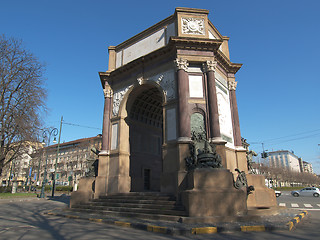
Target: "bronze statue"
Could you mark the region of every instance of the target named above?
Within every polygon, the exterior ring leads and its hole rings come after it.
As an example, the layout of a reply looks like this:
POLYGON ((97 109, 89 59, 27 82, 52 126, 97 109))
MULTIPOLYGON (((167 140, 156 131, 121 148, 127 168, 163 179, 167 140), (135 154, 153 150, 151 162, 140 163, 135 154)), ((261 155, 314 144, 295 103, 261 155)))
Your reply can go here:
POLYGON ((186 161, 186 165, 188 169, 189 170, 197 168, 222 168, 221 159, 220 155, 217 154, 216 151, 215 145, 211 144, 207 141, 205 132, 204 131, 200 133, 192 132, 192 141, 189 146, 190 156, 185 159, 186 161))
POLYGON ((254 186, 248 186, 246 175, 247 174, 243 171, 241 171, 237 168, 234 170, 238 172, 238 175, 236 181, 234 182, 234 186, 236 189, 240 189, 244 187, 246 188, 247 195, 251 194, 254 190, 254 186))
POLYGON ((248 151, 248 149, 246 154, 247 162, 248 171, 253 174, 257 174, 256 173, 252 166, 253 161, 252 160, 253 156, 257 156, 257 152, 256 154, 253 150, 248 151))
MULTIPOLYGON (((88 158, 87 160, 87 164, 88 172, 86 172, 86 177, 97 177, 98 175, 98 159, 92 158, 88 158)), ((92 148, 91 150, 94 154, 98 156, 100 152, 100 151, 95 148, 92 148)))

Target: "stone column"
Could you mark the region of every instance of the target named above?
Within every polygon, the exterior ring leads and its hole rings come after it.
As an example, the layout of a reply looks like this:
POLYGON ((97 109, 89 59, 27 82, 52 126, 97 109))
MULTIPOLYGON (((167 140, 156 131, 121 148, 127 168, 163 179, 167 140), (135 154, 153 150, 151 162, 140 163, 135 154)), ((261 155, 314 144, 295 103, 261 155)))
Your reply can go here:
POLYGON ((103 123, 102 138, 102 147, 100 155, 101 154, 108 154, 110 149, 109 150, 110 146, 109 142, 110 140, 110 115, 112 95, 112 90, 108 84, 106 82, 106 85, 104 89, 104 95, 105 99, 104 106, 103 123))
POLYGON ((234 145, 237 146, 242 146, 241 139, 240 127, 239 120, 238 109, 237 105, 236 94, 235 89, 236 91, 237 82, 233 81, 228 81, 229 92, 230 96, 231 109, 232 113, 233 134, 234 138, 234 145))
POLYGON ((109 162, 110 158, 109 154, 110 146, 109 142, 110 136, 110 115, 112 95, 112 90, 108 84, 107 85, 107 81, 104 90, 104 95, 105 99, 104 106, 103 123, 102 140, 102 148, 100 153, 99 154, 98 171, 98 175, 95 180, 95 187, 94 198, 98 198, 99 196, 104 195, 107 193, 109 186, 108 187, 109 167, 109 162))
POLYGON ((218 104, 217 97, 215 79, 215 71, 217 63, 216 61, 206 61, 208 62, 204 63, 204 68, 206 72, 207 76, 207 81, 208 97, 207 102, 208 100, 209 124, 209 137, 210 141, 221 141, 221 139, 219 119, 218 104))
POLYGON ((188 75, 187 70, 188 64, 187 60, 183 59, 180 58, 175 60, 176 65, 177 69, 177 74, 178 96, 178 107, 179 123, 178 121, 179 136, 178 141, 186 141, 190 140, 191 136, 190 123, 190 118, 188 108, 188 100, 189 88, 188 75))

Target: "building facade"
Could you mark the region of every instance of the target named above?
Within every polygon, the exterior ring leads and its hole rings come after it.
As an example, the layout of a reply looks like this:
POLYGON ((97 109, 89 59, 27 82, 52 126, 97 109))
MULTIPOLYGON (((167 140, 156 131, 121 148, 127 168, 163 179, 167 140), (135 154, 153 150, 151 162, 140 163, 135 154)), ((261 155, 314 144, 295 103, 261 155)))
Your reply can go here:
POLYGON ((300 172, 301 172, 299 161, 299 159, 293 152, 286 150, 278 150, 280 151, 276 151, 268 152, 268 154, 269 166, 279 168, 285 168, 291 171, 300 172))
MULTIPOLYGON (((56 184, 58 185, 73 186, 79 182, 80 178, 86 176, 86 173, 88 173, 90 166, 97 157, 95 153, 91 151, 92 148, 101 149, 101 135, 97 135, 99 136, 88 138, 80 139, 68 142, 61 143, 59 149, 58 158, 57 155, 58 146, 57 144, 41 149, 40 154, 32 160, 36 163, 39 163, 40 167, 40 181, 38 179, 37 184, 39 184, 44 178, 44 172, 46 160, 47 158, 47 178, 50 185, 52 181, 52 175, 55 171, 55 164, 57 164, 56 169, 56 184)), ((33 171, 33 179, 37 179, 37 171, 33 171)))
POLYGON ((41 185, 44 178, 45 167, 46 168, 48 184, 52 184, 52 175, 55 171, 55 165, 57 162, 56 175, 56 185, 73 186, 79 182, 80 178, 86 176, 93 163, 97 158, 97 155, 90 150, 94 148, 98 150, 101 149, 101 135, 89 138, 80 139, 68 142, 60 143, 59 152, 57 156, 58 145, 57 144, 47 147, 43 147, 41 143, 37 143, 37 148, 33 148, 30 146, 28 151, 24 152, 8 165, 4 170, 2 176, 2 185, 7 185, 11 173, 11 180, 18 181, 20 186, 29 185, 41 185))
POLYGON ((303 172, 312 173, 314 173, 313 170, 312 164, 305 161, 302 161, 302 166, 303 172))
POLYGON ((1 185, 3 186, 7 186, 12 181, 17 181, 19 186, 23 186, 29 178, 30 174, 30 169, 32 169, 31 161, 32 157, 32 154, 38 149, 42 147, 41 143, 37 142, 26 142, 24 143, 23 143, 19 150, 16 154, 16 157, 12 159, 13 160, 8 163, 6 163, 3 169, 1 176, 1 185))

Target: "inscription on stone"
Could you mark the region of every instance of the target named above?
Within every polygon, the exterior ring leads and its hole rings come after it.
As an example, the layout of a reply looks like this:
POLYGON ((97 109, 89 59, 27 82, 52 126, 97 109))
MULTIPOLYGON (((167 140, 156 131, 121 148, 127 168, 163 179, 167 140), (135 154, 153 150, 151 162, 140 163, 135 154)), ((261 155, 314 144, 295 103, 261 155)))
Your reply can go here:
POLYGON ((203 89, 202 76, 189 75, 189 89, 190 97, 193 98, 203 98, 203 89))
POLYGON ((171 108, 171 109, 166 110, 166 118, 167 138, 168 142, 170 140, 175 140, 176 138, 176 112, 175 108, 171 108))
POLYGON ((113 150, 117 149, 118 145, 118 123, 114 124, 112 124, 112 128, 111 131, 112 129, 111 144, 111 150, 113 150))

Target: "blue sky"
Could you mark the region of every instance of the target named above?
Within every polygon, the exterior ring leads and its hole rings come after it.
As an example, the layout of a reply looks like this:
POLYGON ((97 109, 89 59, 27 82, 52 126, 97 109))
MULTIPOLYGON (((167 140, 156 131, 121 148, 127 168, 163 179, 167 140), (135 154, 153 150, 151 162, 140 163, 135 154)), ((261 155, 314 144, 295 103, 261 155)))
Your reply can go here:
POLYGON ((38 57, 40 61, 46 63, 47 87, 49 91, 48 102, 49 112, 46 118, 47 126, 59 127, 60 118, 63 114, 65 122, 86 127, 63 124, 61 140, 67 141, 94 136, 101 132, 104 100, 98 72, 107 70, 108 58, 108 46, 120 43, 167 17, 173 14, 176 7, 185 7, 209 9, 209 18, 222 35, 230 37, 229 45, 231 61, 244 64, 235 77, 238 82, 237 97, 242 135, 256 152, 262 152, 262 141, 266 150, 293 150, 296 155, 313 164, 314 170, 320 175, 320 152, 319 97, 320 79, 319 75, 320 37, 319 25, 320 21, 320 1, 314 0, 299 1, 295 0, 270 0, 266 1, 248 0, 229 0, 221 1, 207 0, 117 1, 95 0, 28 0, 0 0, 0 34, 22 39, 26 47, 38 57))

